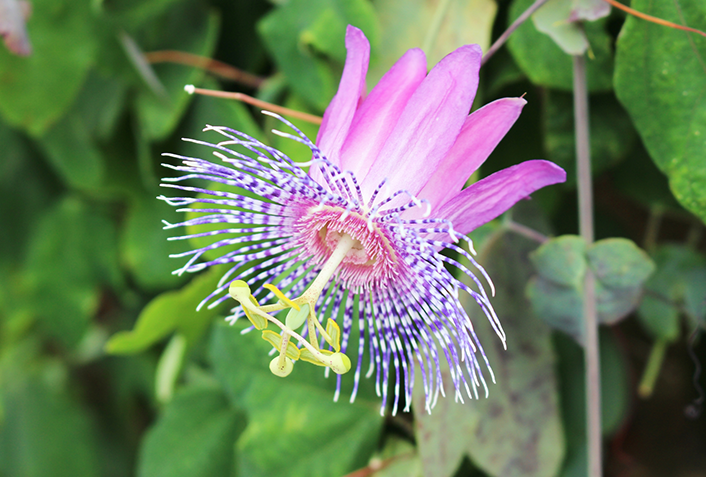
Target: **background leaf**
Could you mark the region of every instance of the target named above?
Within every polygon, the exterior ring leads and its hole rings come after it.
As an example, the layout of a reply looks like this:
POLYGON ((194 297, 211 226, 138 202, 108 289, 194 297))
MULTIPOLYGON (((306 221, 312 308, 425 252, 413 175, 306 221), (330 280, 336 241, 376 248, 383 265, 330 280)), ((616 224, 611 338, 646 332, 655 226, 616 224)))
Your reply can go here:
POLYGON ((244 416, 231 408, 226 397, 218 387, 193 385, 184 389, 174 397, 155 426, 147 433, 140 454, 137 476, 142 477, 225 477, 233 475, 234 461, 233 442, 244 425, 244 416))
MULTIPOLYGON (((379 411, 379 398, 372 398, 370 380, 364 380, 355 403, 349 404, 346 396, 351 390, 352 375, 343 375, 342 399, 338 402, 333 402, 336 376, 326 379, 322 368, 303 362, 297 362, 291 375, 284 379, 275 376, 268 369, 272 357, 267 355, 271 347, 255 332, 242 337, 238 331, 243 327, 220 325, 214 329, 211 357, 218 377, 228 390, 233 403, 249 412, 250 423, 237 443, 238 466, 242 475, 255 476, 320 476, 343 475, 365 465, 376 444, 369 438, 379 432, 382 421, 379 411)), ((356 362, 356 356, 349 354, 352 362, 356 362)))
MULTIPOLYGON (((629 113, 650 155, 661 171, 669 177, 671 190, 683 206, 700 217, 702 221, 706 220, 706 166, 701 159, 706 143, 706 38, 629 17, 626 21, 617 43, 615 81, 616 94, 629 113)), ((654 3, 644 0, 636 0, 630 6, 644 13, 706 31, 706 5, 702 2, 654 3)))
POLYGON ((27 27, 33 46, 33 54, 26 58, 15 56, 0 47, 0 112, 9 124, 25 129, 34 136, 40 136, 67 111, 78 92, 94 59, 98 44, 94 29, 97 25, 92 20, 87 2, 77 2, 70 0, 32 0, 33 16, 27 27))
POLYGON ((526 254, 534 247, 525 239, 498 232, 481 247, 479 259, 498 286, 494 306, 503 323, 508 339, 506 351, 473 300, 466 299, 464 305, 470 315, 494 372, 496 383, 488 382, 490 396, 463 404, 450 402, 452 393, 448 393, 440 409, 434 409, 431 415, 426 415, 420 399, 424 397, 416 388, 415 415, 417 422, 417 439, 425 475, 451 476, 461 460, 460 446, 482 470, 493 476, 519 475, 534 476, 554 476, 562 462, 564 441, 560 419, 557 386, 553 371, 555 365, 550 336, 550 328, 526 311, 530 309, 524 301, 523 291, 532 269, 526 254))

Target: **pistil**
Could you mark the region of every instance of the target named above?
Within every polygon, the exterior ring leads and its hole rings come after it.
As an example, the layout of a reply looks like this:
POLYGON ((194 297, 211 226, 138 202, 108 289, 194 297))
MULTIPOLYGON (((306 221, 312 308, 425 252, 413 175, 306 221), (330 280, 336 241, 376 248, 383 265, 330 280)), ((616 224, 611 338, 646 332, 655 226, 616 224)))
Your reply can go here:
POLYGON ((315 279, 304 293, 292 301, 273 285, 269 284, 264 286, 278 297, 278 303, 260 306, 251 294, 250 290, 246 283, 238 280, 233 282, 229 289, 230 295, 241 304, 248 318, 257 329, 263 330, 263 339, 269 342, 279 351, 279 355, 270 362, 270 368, 273 374, 284 377, 291 373, 293 361, 299 359, 300 354, 296 347, 293 348, 294 353, 287 356, 291 337, 295 338, 309 353, 301 353, 301 359, 323 366, 329 367, 338 374, 346 373, 351 367, 349 358, 340 351, 340 330, 334 320, 330 319, 325 330, 315 315, 315 306, 321 294, 350 250, 356 245, 357 241, 349 235, 344 233, 337 242, 336 246, 315 279), (301 325, 305 318, 308 323, 309 342, 293 330, 301 325), (285 324, 270 314, 291 307, 285 324), (321 335, 334 351, 319 350, 317 335, 321 335), (264 330, 267 326, 267 322, 271 322, 282 330, 281 337, 268 330, 264 330))

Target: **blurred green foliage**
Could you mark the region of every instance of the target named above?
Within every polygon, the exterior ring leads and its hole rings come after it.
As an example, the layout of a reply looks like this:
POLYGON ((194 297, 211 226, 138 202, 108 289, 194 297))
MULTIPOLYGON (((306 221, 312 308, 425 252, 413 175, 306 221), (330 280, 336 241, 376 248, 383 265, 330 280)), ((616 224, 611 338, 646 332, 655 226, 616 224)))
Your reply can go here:
MULTIPOLYGON (((582 279, 588 269, 597 276, 601 334, 604 435, 614 441, 607 459, 610 476, 626 468, 634 475, 682 475, 705 466, 705 431, 678 415, 670 421, 644 415, 645 403, 630 403, 652 343, 672 345, 664 364, 671 371, 653 390, 668 417, 697 395, 691 383, 693 363, 683 360, 686 334, 703 325, 706 314, 706 260, 703 234, 706 215, 706 39, 617 14, 581 25, 590 50, 591 128, 599 241, 589 246, 572 234, 576 230, 571 58, 529 20, 484 68, 475 108, 499 97, 524 94, 529 103, 517 124, 480 172, 484 175, 529 158, 545 157, 568 169, 569 182, 537 193, 534 202, 516 207, 511 220, 557 237, 540 244, 514 234, 509 217, 473 232, 480 260, 496 282, 495 306, 509 338, 505 351, 474 306, 468 307, 496 373, 487 399, 455 404, 450 385, 431 415, 425 412, 422 396, 415 395, 413 413, 381 417, 373 380, 363 380, 354 404, 347 402, 353 379, 344 375, 341 401, 333 402, 335 377, 325 378, 320 368, 300 366, 284 381, 268 372, 267 343, 221 322, 227 307, 195 311, 221 277, 217 268, 194 277, 171 273, 184 263, 168 257, 191 248, 161 224, 181 222, 184 214, 158 200, 160 176, 169 174, 159 153, 204 154, 199 147, 178 138, 200 138, 205 124, 226 125, 268 142, 298 160, 307 161, 306 149, 269 132, 276 124, 242 103, 184 94, 184 84, 239 91, 320 116, 334 94, 345 57, 344 32, 349 22, 363 29, 373 45, 369 88, 406 49, 427 44, 430 65, 463 43, 477 42, 485 49, 532 1, 336 0, 34 0, 27 26, 34 53, 24 58, 0 49, 0 477, 95 476, 343 476, 361 468, 373 476, 585 476, 583 365, 581 342, 582 279), (149 52, 168 50, 214 58, 253 74, 258 82, 232 82, 193 65, 150 60, 149 52), (653 436, 680 436, 655 448, 630 430, 632 425, 653 436), (662 464, 659 457, 671 453, 682 457, 677 464, 662 464), (441 14, 438 35, 428 35, 436 14, 441 14), (632 463, 620 461, 627 441, 632 463)), ((634 0, 633 8, 705 31, 706 13, 703 1, 651 2, 634 0)), ((314 140, 318 128, 294 121, 314 140)))

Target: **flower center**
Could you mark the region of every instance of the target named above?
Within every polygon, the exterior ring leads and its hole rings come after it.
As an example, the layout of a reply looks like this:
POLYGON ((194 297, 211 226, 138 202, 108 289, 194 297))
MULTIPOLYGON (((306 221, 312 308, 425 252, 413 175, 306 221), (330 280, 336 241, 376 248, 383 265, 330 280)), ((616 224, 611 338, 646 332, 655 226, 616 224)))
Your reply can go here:
POLYGON ((300 211, 295 227, 297 231, 297 245, 302 247, 302 255, 308 255, 321 264, 325 262, 340 241, 342 236, 347 235, 353 239, 353 244, 340 264, 340 279, 346 283, 348 287, 368 288, 377 285, 385 286, 397 273, 396 269, 400 260, 390 244, 391 240, 386 231, 356 212, 347 211, 341 207, 326 206, 322 207, 314 203, 304 205, 300 211))

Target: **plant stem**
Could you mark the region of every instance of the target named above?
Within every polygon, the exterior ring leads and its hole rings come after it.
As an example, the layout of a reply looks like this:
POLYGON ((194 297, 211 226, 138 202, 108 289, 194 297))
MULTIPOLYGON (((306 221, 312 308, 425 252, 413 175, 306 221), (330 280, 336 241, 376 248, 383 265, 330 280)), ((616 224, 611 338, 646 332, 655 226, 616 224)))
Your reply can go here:
POLYGON ((652 395, 656 381, 661 370, 664 359, 667 346, 667 341, 661 339, 654 342, 647 364, 638 388, 638 396, 644 399, 648 398, 652 395))
POLYGON ((166 62, 180 64, 206 70, 225 79, 231 80, 252 88, 257 89, 261 87, 265 79, 234 67, 220 61, 186 52, 171 50, 160 50, 146 53, 144 55, 147 61, 152 64, 166 62))
POLYGON ((505 43, 511 34, 539 8, 549 0, 536 0, 528 9, 521 14, 491 46, 483 57, 481 64, 485 64, 490 57, 505 43))
POLYGON ((259 108, 273 112, 284 116, 288 116, 303 120, 311 123, 320 125, 322 121, 321 117, 283 107, 257 99, 243 93, 235 92, 230 92, 199 88, 192 85, 185 85, 184 90, 189 94, 197 94, 235 100, 247 103, 259 108))
MULTIPOLYGON (((589 269, 584 282, 585 366, 586 370, 586 400, 588 477, 600 477, 602 473, 601 438, 601 411, 600 366, 597 316, 595 290, 595 278, 589 269)), ((579 220, 580 234, 589 246, 594 240, 592 182, 590 156, 588 93, 586 81, 586 65, 584 56, 573 56, 574 104, 578 184, 579 220)))
POLYGON ((523 236, 529 239, 537 242, 542 244, 548 241, 548 237, 535 230, 531 228, 513 221, 512 219, 506 219, 503 223, 508 230, 523 236))

